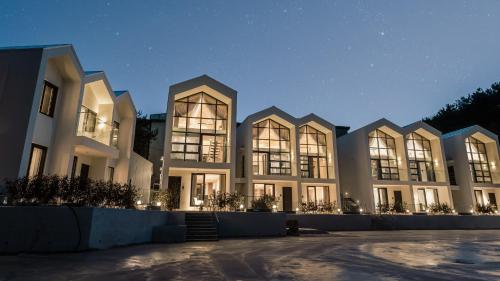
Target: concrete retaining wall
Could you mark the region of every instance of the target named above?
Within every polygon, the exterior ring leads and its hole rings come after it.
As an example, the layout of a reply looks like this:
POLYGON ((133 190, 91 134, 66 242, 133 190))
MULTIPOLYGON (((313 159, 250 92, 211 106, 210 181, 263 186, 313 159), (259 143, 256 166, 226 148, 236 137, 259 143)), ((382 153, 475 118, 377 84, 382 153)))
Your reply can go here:
POLYGON ((220 238, 237 237, 255 237, 278 236, 286 236, 286 213, 274 213, 240 212, 242 213, 234 212, 218 212, 217 216, 219 220, 219 226, 218 233, 220 238))
POLYGON ((184 224, 184 216, 181 214, 157 211, 144 211, 119 209, 52 207, 0 207, 0 253, 39 252, 52 252, 79 251, 91 249, 104 249, 117 246, 151 242, 153 227, 161 225, 178 224, 184 224))
POLYGON ((456 230, 489 229, 500 229, 500 216, 468 216, 436 215, 422 216, 408 215, 385 215, 381 216, 371 215, 315 215, 287 214, 287 220, 297 220, 300 228, 311 228, 329 231, 373 230, 456 230))

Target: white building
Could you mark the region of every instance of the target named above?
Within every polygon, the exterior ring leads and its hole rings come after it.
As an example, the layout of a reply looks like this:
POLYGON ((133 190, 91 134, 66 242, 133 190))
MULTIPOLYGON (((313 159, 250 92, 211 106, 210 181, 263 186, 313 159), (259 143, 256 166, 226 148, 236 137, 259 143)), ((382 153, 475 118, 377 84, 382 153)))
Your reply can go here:
POLYGON ((278 198, 277 210, 293 211, 300 207, 303 202, 314 202, 320 206, 326 203, 339 203, 339 191, 337 181, 337 171, 335 132, 335 126, 313 114, 297 119, 275 107, 270 107, 247 117, 238 127, 238 145, 237 189, 240 193, 247 196, 246 205, 251 207, 251 201, 265 194, 278 198))
POLYGON ((178 208, 184 210, 197 210, 201 205, 206 206, 211 195, 217 192, 234 192, 235 163, 236 157, 235 149, 236 131, 236 114, 237 92, 225 85, 207 76, 203 75, 171 86, 169 91, 165 129, 165 139, 163 163, 162 186, 164 190, 171 189, 179 194, 178 208))
POLYGON ((496 207, 500 196, 500 172, 498 167, 499 163, 499 151, 498 136, 487 130, 476 125, 442 135, 443 139, 451 182, 456 186, 452 191, 456 209, 460 212, 473 212, 478 205, 486 205, 490 204, 496 207))
POLYGON ((444 168, 444 161, 442 145, 440 141, 440 133, 432 127, 420 122, 402 128, 385 119, 381 119, 377 121, 343 136, 338 139, 341 185, 344 197, 359 201, 360 206, 368 212, 382 212, 390 210, 394 212, 425 212, 431 204, 445 203, 452 208, 452 203, 447 174, 444 168))
POLYGON ((39 174, 87 177, 98 180, 109 180, 122 183, 130 182, 129 171, 131 162, 136 111, 128 91, 113 92, 103 71, 84 72, 72 46, 68 45, 49 45, 45 46, 17 47, 0 49, 0 177, 10 179, 27 176, 35 176, 39 174))

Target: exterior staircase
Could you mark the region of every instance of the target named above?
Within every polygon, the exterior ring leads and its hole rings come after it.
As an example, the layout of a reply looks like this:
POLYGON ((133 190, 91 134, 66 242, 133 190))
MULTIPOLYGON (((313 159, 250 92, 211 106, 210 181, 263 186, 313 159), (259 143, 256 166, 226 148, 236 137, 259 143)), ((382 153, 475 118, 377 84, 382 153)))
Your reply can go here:
POLYGON ((186 212, 185 215, 185 221, 187 229, 186 236, 186 241, 218 241, 217 220, 214 213, 208 212, 186 212))

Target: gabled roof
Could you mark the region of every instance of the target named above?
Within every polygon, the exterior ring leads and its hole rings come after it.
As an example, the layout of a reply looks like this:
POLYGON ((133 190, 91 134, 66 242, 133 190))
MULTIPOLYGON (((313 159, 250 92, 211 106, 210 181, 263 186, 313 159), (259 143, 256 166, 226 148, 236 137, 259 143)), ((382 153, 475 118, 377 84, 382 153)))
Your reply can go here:
POLYGON ((248 122, 252 122, 252 123, 258 120, 265 118, 269 116, 275 115, 294 125, 297 124, 297 119, 294 117, 275 106, 272 106, 258 112, 252 114, 245 118, 246 119, 242 123, 248 122))
POLYGON ((18 46, 14 46, 0 47, 0 50, 18 50, 37 49, 43 49, 56 48, 72 46, 71 44, 48 44, 44 45, 34 45, 18 46))
POLYGON ((398 133, 402 135, 404 134, 403 129, 399 126, 385 118, 382 118, 378 120, 368 124, 363 127, 359 128, 348 134, 349 135, 357 133, 362 131, 366 131, 370 132, 378 128, 385 126, 398 133))
POLYGON ((99 73, 104 73, 104 71, 100 70, 96 71, 86 71, 84 72, 87 76, 99 73))
POLYGON ((128 93, 128 91, 126 90, 116 90, 118 91, 114 91, 115 96, 117 96, 117 97, 122 95, 126 93, 128 93))
POLYGON ((462 136, 467 137, 472 135, 476 133, 481 133, 494 140, 498 142, 498 136, 492 132, 478 125, 473 125, 468 127, 467 127, 447 133, 443 135, 443 138, 449 138, 457 136, 462 136))
POLYGON ((335 129, 335 125, 324 119, 320 117, 313 113, 311 113, 307 115, 297 119, 298 125, 302 125, 307 123, 313 121, 326 128, 332 131, 336 130, 335 129))
POLYGON ((136 117, 137 115, 137 111, 134 104, 130 94, 129 91, 124 90, 126 91, 117 91, 113 93, 119 92, 120 94, 116 96, 116 99, 118 110, 120 111, 120 115, 123 116, 136 117))
POLYGON ((436 136, 436 137, 440 137, 442 134, 441 132, 432 126, 422 121, 418 121, 413 123, 412 123, 405 126, 403 128, 406 134, 413 132, 419 129, 423 129, 436 136))
POLYGON ((214 79, 207 75, 202 75, 176 84, 170 86, 169 93, 174 95, 180 93, 205 85, 228 97, 232 99, 236 98, 237 91, 218 81, 214 79))

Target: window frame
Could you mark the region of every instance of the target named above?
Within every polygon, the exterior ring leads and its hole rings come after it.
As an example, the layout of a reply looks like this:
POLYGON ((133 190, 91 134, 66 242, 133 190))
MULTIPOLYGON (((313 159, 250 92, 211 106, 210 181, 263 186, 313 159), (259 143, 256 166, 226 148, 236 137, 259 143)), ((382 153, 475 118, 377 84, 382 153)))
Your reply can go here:
POLYGON ((328 147, 327 136, 326 134, 311 126, 306 124, 299 128, 299 151, 300 157, 301 177, 306 178, 313 178, 328 179, 329 177, 328 147), (326 164, 326 175, 322 175, 321 170, 321 160, 324 160, 326 164), (316 143, 309 143, 309 135, 314 135, 314 139, 316 140, 316 143), (317 165, 315 173, 311 164, 312 161, 316 161, 317 165), (310 147, 316 148, 317 154, 310 153, 310 147), (319 137, 324 137, 325 144, 320 144, 319 137), (304 144, 301 141, 304 134, 306 142, 304 144), (306 154, 302 153, 302 148, 305 147, 306 154), (324 156, 322 152, 321 154, 320 151, 324 151, 324 156), (301 132, 304 127, 304 133, 301 132), (323 150, 319 149, 323 147, 323 150))
POLYGON ((276 192, 275 188, 276 188, 275 184, 265 183, 253 183, 253 190, 252 188, 253 193, 252 194, 253 198, 261 198, 261 196, 257 197, 255 194, 256 185, 263 185, 264 191, 264 195, 269 195, 269 194, 266 193, 266 187, 268 186, 272 186, 272 194, 270 194, 270 196, 276 197, 275 196, 276 192))
POLYGON ((53 118, 55 113, 55 109, 57 101, 59 87, 50 82, 46 80, 44 80, 44 85, 41 100, 40 99, 39 113, 40 113, 49 117, 53 118), (50 98, 50 103, 48 108, 49 112, 43 112, 42 107, 43 109, 45 97, 47 87, 53 88, 52 89, 52 94, 50 98))
POLYGON ((400 181, 399 166, 397 156, 397 152, 396 139, 388 134, 384 132, 379 129, 375 129, 368 134, 368 144, 370 156, 370 165, 372 172, 372 178, 379 180, 387 180, 400 181), (385 141, 386 146, 387 144, 387 148, 381 148, 380 143, 382 138, 385 141), (370 146, 371 140, 376 138, 377 147, 370 146), (392 148, 394 152, 394 158, 389 157, 389 152, 392 148), (385 157, 381 157, 381 150, 386 150, 387 152, 385 157), (376 150, 378 155, 378 156, 372 155, 372 150, 376 150), (374 163, 376 163, 376 167, 377 175, 374 174, 374 163), (390 147, 389 142, 392 142, 394 147, 390 147), (375 133, 375 136, 371 137, 372 133, 375 133), (384 170, 388 170, 390 172, 384 172, 384 170), (396 163, 392 166, 391 162, 396 163), (387 163, 387 165, 383 165, 383 163, 387 163), (396 170, 396 172, 392 171, 396 170))
POLYGON ((37 175, 35 175, 35 177, 42 176, 44 171, 45 165, 46 160, 48 151, 48 147, 44 146, 34 143, 32 143, 31 147, 29 160, 26 174, 29 178, 29 174, 31 169, 33 154, 34 149, 41 149, 42 151, 42 156, 41 158, 39 170, 37 175))
POLYGON ((291 143, 291 132, 290 128, 275 121, 270 118, 268 118, 252 124, 252 171, 253 175, 284 175, 288 176, 292 174, 291 143), (267 167, 265 167, 264 174, 259 173, 262 164, 260 160, 255 161, 256 153, 257 155, 264 154, 268 155, 266 162, 267 167), (278 129, 278 139, 272 139, 271 134, 272 126, 278 129), (277 142, 279 149, 276 151, 271 148, 271 142, 277 142), (263 132, 267 131, 268 138, 261 138, 259 133, 262 129, 263 132), (261 147, 260 144, 267 142, 267 147, 261 147), (286 138, 282 137, 282 130, 284 135, 289 136, 286 138), (277 164, 277 166, 273 166, 273 164, 277 164), (283 155, 289 155, 286 157, 283 155), (278 172, 272 172, 274 171, 280 171, 278 172))
POLYGON ((471 173, 472 179, 474 183, 492 183, 492 176, 491 171, 489 166, 489 162, 485 143, 471 136, 465 139, 466 152, 468 160, 469 165, 469 169, 471 173), (472 152, 472 145, 474 145, 478 152, 472 152), (476 155, 479 160, 474 160, 474 155, 476 155), (485 161, 481 160, 482 158, 483 154, 485 161), (477 165, 479 165, 480 169, 476 169, 477 165), (485 152, 481 152, 481 147, 482 149, 485 152), (488 176, 484 176, 486 172, 488 176), (485 178, 489 178, 489 180, 485 180, 485 178), (477 179, 482 177, 482 180, 477 179))
POLYGON ((190 199, 189 204, 190 202, 190 207, 198 207, 200 206, 194 204, 193 189, 193 184, 195 183, 194 178, 199 175, 203 175, 202 194, 203 204, 205 204, 205 197, 207 194, 205 193, 206 185, 206 175, 218 175, 219 177, 221 192, 223 187, 225 193, 226 185, 226 176, 225 174, 213 173, 193 173, 191 174, 190 199))
POLYGON ((230 124, 229 123, 229 105, 204 92, 199 92, 194 94, 175 100, 172 121, 171 150, 170 157, 172 160, 185 161, 191 161, 209 163, 225 163, 228 161, 227 154, 227 143, 230 124), (222 158, 220 161, 216 149, 207 154, 203 153, 205 146, 203 142, 204 137, 214 137, 214 143, 218 143, 218 139, 222 138, 222 144, 215 145, 215 147, 222 147, 222 158), (213 121, 213 130, 201 129, 201 125, 197 128, 193 129, 188 127, 188 120, 198 120, 200 124, 205 120, 213 121), (203 117, 203 107, 214 107, 214 118, 203 117), (200 109, 199 116, 191 116, 189 108, 199 105, 200 109), (176 127, 176 121, 181 118, 185 119, 186 124, 184 128, 176 127), (185 105, 186 112, 182 114, 177 114, 176 106, 185 105), (220 108, 225 108, 225 118, 220 118, 218 113, 220 108), (221 122, 225 125, 225 130, 217 131, 217 125, 221 122), (176 134, 180 136, 182 135, 183 141, 174 141, 173 138, 176 134), (196 143, 188 142, 188 137, 194 137, 198 138, 196 143), (192 147, 197 146, 197 152, 192 152, 187 147, 192 147), (206 96, 214 101, 212 103, 204 102, 206 96), (200 94, 200 101, 190 101, 200 94), (173 155, 182 155, 182 158, 174 158, 173 155), (182 150, 173 149, 182 145, 182 150), (186 157, 190 155, 192 156, 197 155, 196 157, 186 157), (204 160, 205 158, 211 161, 204 160))
POLYGON ((325 190, 327 195, 328 196, 326 196, 328 200, 327 201, 325 200, 322 204, 330 203, 330 187, 326 185, 327 186, 306 186, 306 194, 307 202, 314 202, 317 206, 321 205, 318 201, 317 193, 318 189, 318 188, 322 188, 325 195, 325 190), (314 200, 310 200, 312 199, 309 197, 309 190, 312 189, 314 190, 314 200))
POLYGON ((415 132, 413 132, 407 135, 407 152, 409 163, 410 175, 410 179, 413 181, 422 182, 436 182, 436 176, 434 164, 433 159, 432 148, 430 140, 415 132), (430 174, 428 173, 426 181, 422 181, 422 175, 419 167, 420 163, 424 163, 426 167, 426 170, 430 168, 430 174), (421 152, 423 156, 423 161, 421 158, 417 158, 417 152, 421 152), (423 149, 416 149, 417 142, 423 149), (427 159, 426 152, 428 152, 430 159, 427 159), (410 141, 412 144, 412 148, 409 148, 410 141))

